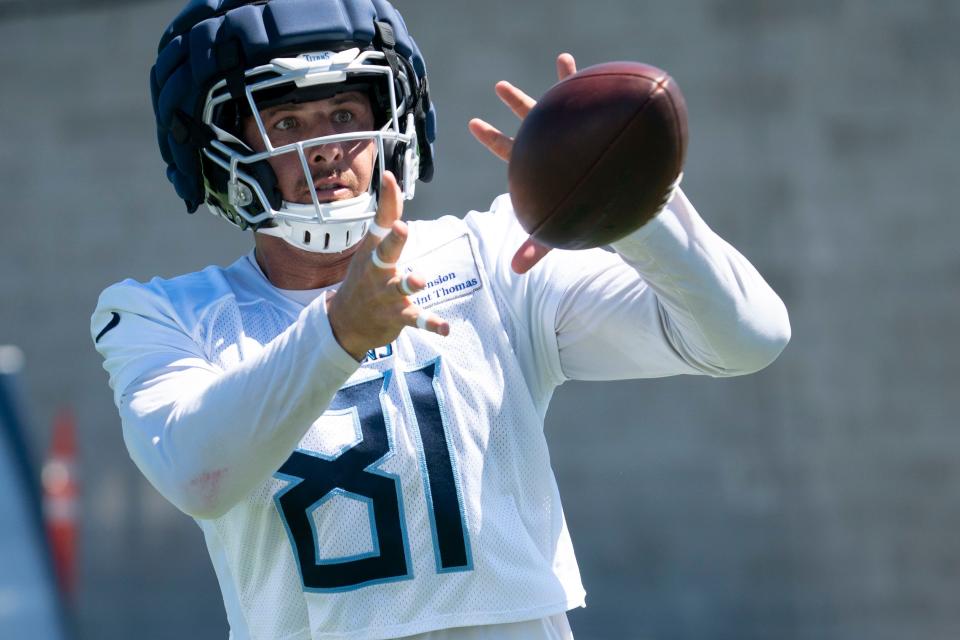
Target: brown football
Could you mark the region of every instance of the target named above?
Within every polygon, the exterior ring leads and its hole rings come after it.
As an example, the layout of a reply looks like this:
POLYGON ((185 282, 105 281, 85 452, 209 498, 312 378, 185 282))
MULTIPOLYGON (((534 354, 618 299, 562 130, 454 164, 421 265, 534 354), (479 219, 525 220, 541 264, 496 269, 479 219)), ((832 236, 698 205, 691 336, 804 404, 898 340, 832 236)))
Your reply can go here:
POLYGON ((508 170, 510 195, 519 221, 525 230, 537 240, 555 248, 582 249, 610 244, 644 225, 661 210, 683 169, 688 137, 686 104, 675 81, 663 70, 637 62, 611 62, 586 68, 553 86, 525 118, 516 137, 508 170))

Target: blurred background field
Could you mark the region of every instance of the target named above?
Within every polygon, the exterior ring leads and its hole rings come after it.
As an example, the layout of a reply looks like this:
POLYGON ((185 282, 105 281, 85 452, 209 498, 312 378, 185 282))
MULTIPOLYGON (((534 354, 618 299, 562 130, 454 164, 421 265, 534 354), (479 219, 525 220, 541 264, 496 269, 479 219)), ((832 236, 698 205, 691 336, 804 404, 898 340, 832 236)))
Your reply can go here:
MULTIPOLYGON (((640 60, 668 69, 684 89, 690 113, 691 144, 684 188, 707 221, 756 264, 789 305, 795 337, 780 360, 757 376, 721 381, 699 378, 566 385, 557 392, 546 427, 566 511, 588 592, 588 607, 570 614, 577 640, 615 639, 946 640, 960 637, 960 399, 960 295, 958 148, 960 144, 960 4, 944 0, 810 0, 801 3, 757 0, 445 2, 396 0, 426 57, 439 118, 438 175, 406 210, 416 218, 484 208, 506 187, 506 168, 470 138, 465 122, 478 115, 514 131, 514 117, 494 98, 493 83, 506 78, 537 96, 553 83, 553 57, 566 49, 584 66, 614 59, 640 60)), ((0 55, 5 64, 0 100, 0 191, 4 200, 0 250, 0 343, 19 345, 27 362, 19 380, 30 428, 25 437, 35 461, 44 453, 58 409, 72 406, 78 423, 79 581, 71 616, 82 639, 226 638, 223 607, 198 528, 151 489, 127 457, 105 375, 89 338, 89 317, 101 289, 124 277, 168 276, 235 259, 251 241, 203 211, 189 218, 166 180, 154 137, 147 78, 160 32, 182 4, 178 1, 0 0, 0 55)))

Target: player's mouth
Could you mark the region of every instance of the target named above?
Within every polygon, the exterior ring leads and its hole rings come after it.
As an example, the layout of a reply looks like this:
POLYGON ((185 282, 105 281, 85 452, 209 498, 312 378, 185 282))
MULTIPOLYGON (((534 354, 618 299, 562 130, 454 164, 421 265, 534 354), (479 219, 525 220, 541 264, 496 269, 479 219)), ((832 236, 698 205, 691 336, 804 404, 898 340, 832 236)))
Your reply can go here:
POLYGON ((339 178, 327 178, 313 182, 317 193, 317 197, 320 202, 330 202, 354 197, 353 189, 344 181, 339 178))

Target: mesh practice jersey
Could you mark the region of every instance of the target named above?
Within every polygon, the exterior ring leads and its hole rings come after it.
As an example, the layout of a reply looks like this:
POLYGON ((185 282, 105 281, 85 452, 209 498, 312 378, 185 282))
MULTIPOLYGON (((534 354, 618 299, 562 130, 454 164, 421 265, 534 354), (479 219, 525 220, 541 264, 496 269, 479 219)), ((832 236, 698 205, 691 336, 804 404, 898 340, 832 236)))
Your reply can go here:
POLYGON ((104 357, 131 457, 162 494, 200 523, 221 587, 234 639, 394 638, 454 627, 500 624, 546 617, 583 604, 584 594, 543 435, 543 420, 552 390, 567 378, 602 379, 697 373, 732 375, 756 370, 774 359, 790 336, 784 305, 743 257, 708 229, 681 193, 670 210, 616 246, 617 251, 552 252, 526 276, 513 275, 508 262, 526 236, 515 222, 508 197, 497 199, 491 212, 413 224, 398 268, 424 274, 429 284, 413 301, 450 322, 448 338, 409 328, 358 364, 338 346, 329 326, 322 292, 283 292, 270 285, 249 254, 230 266, 142 284, 127 280, 104 291, 91 324, 97 346, 104 357))

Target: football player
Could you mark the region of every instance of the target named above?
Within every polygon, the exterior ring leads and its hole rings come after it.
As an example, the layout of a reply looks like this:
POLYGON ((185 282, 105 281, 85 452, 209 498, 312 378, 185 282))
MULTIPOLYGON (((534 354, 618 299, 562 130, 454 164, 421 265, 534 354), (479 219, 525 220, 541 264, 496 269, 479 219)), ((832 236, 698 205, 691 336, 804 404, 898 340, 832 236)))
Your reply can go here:
MULTIPOLYGON (((709 229, 681 191, 655 219, 608 251, 549 252, 527 239, 514 218, 508 195, 495 200, 488 211, 407 224, 401 206, 434 172, 435 117, 423 58, 399 14, 384 0, 192 0, 164 32, 151 80, 160 147, 172 183, 191 212, 203 205, 236 227, 252 231, 253 249, 231 265, 144 283, 127 280, 104 290, 92 319, 92 337, 105 362, 129 453, 151 484, 202 528, 235 640, 348 638, 521 639, 571 638, 565 612, 585 600, 543 433, 543 420, 552 391, 566 379, 617 379, 689 374, 728 376, 756 371, 774 360, 790 336, 785 306, 746 259, 709 229)), ((470 130, 498 156, 508 159, 511 139, 480 120, 470 130)), ((522 117, 533 102, 515 87, 499 85, 500 97, 522 117)), ((557 60, 561 78, 574 72, 574 60, 565 54, 557 60)))

